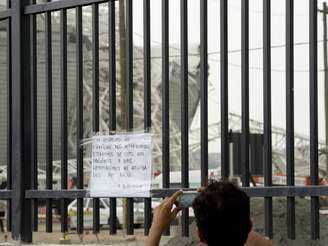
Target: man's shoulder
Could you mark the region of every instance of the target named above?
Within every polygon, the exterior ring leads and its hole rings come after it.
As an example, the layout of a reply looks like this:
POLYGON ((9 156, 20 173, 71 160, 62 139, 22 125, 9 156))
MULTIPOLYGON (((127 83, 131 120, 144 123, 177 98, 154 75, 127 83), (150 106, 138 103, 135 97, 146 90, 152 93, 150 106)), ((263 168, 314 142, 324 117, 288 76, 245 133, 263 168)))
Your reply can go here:
POLYGON ((251 231, 248 236, 247 242, 245 246, 273 246, 273 244, 272 240, 269 240, 265 238, 259 234, 254 231, 251 231))

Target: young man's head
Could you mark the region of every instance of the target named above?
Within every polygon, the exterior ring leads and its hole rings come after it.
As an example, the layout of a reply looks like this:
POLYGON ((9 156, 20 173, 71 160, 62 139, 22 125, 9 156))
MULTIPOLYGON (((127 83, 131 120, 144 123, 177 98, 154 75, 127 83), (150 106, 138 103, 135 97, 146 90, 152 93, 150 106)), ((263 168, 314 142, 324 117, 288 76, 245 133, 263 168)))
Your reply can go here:
POLYGON ((221 181, 223 182, 213 182, 202 191, 196 198, 193 203, 193 207, 199 234, 200 240, 210 246, 228 245, 237 246, 245 244, 249 233, 251 229, 250 210, 250 201, 248 196, 231 182, 221 181))

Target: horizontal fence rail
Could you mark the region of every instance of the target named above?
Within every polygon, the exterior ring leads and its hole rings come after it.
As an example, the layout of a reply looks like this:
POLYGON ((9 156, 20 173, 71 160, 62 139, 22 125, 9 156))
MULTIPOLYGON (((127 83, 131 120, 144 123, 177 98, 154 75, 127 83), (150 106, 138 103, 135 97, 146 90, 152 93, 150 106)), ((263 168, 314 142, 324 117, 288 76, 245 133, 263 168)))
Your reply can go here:
MULTIPOLYGON (((328 187, 323 186, 291 186, 293 187, 285 186, 275 186, 271 187, 239 187, 244 191, 251 197, 286 197, 290 196, 295 197, 302 197, 321 196, 326 195, 328 191, 328 187)), ((55 198, 53 199, 72 198, 78 198, 89 197, 88 192, 85 190, 59 191, 61 190, 27 190, 25 196, 30 199, 35 198, 40 199, 55 198)), ((179 189, 175 188, 165 189, 154 189, 150 192, 153 198, 159 198, 166 197, 171 195, 175 192, 179 190, 186 191, 194 191, 196 194, 197 190, 196 189, 190 188, 185 189, 183 188, 179 189)))
POLYGON ((0 199, 4 200, 7 199, 11 199, 13 195, 11 194, 14 193, 10 190, 1 190, 0 193, 0 199))
MULTIPOLYGON (((253 197, 289 197, 287 196, 300 197, 321 196, 327 194, 328 187, 312 186, 301 186, 287 187, 279 186, 281 187, 274 186, 276 187, 239 187, 246 192, 248 196, 253 197)), ((152 190, 152 197, 164 197, 169 196, 180 189, 161 189, 159 190, 152 190)), ((191 191, 197 192, 195 189, 182 189, 180 190, 191 191)))
MULTIPOLYGON (((0 200, 7 200, 7 228, 12 231, 12 239, 32 242, 32 231, 38 231, 38 209, 41 203, 46 209, 46 232, 53 232, 53 206, 59 208, 61 232, 66 234, 69 229, 68 206, 71 201, 76 200, 76 230, 81 236, 85 231, 84 204, 85 198, 90 198, 85 177, 86 148, 82 143, 86 137, 84 130, 88 125, 85 119, 88 113, 84 106, 87 102, 84 97, 87 90, 84 84, 89 75, 85 71, 85 43, 84 8, 91 8, 90 42, 91 66, 90 128, 93 133, 106 129, 110 131, 122 130, 131 131, 136 127, 135 96, 136 85, 134 73, 135 48, 134 44, 133 1, 95 0, 71 0, 49 1, 37 5, 35 0, 13 0, 7 2, 7 9, 0 11, 0 23, 6 23, 7 47, 7 129, 7 188, 0 191, 0 200), (108 119, 101 119, 101 88, 100 79, 102 58, 100 54, 101 17, 100 7, 108 6, 107 47, 106 107, 108 119), (74 85, 74 102, 75 138, 74 142, 76 189, 69 189, 69 149, 71 144, 68 140, 70 119, 68 107, 72 80, 74 85), (40 106, 44 107, 45 129, 45 189, 40 189, 38 176, 39 164, 38 160, 40 125, 38 115, 40 106), (54 118, 58 110, 59 122, 60 146, 60 189, 54 189, 55 158, 53 154, 55 134, 54 118), (56 61, 59 65, 59 105, 54 104, 54 94, 57 86, 54 79, 56 61), (69 13, 74 13, 73 34, 74 42, 69 35, 69 13), (59 20, 57 34, 52 23, 55 12, 59 20), (54 38, 58 33, 59 50, 56 58, 54 38), (38 20, 41 15, 44 22, 40 32, 38 20), (44 96, 44 105, 40 105, 39 94, 44 96), (123 37, 117 36, 117 25, 123 37), (40 39, 43 43, 43 50, 39 50, 40 39), (118 23, 118 15, 124 16, 118 23), (74 53, 74 61, 69 61, 74 53), (41 80, 37 74, 42 74, 41 80)), ((309 69, 310 157, 309 168, 311 175, 311 185, 295 186, 294 75, 294 0, 285 0, 286 11, 285 15, 286 105, 286 185, 274 186, 272 179, 273 152, 272 142, 271 35, 271 8, 272 0, 263 0, 263 131, 256 136, 250 129, 250 70, 249 61, 250 9, 248 0, 241 0, 240 66, 241 84, 241 133, 233 132, 229 116, 229 73, 228 0, 220 0, 219 24, 220 41, 220 77, 217 82, 220 86, 220 139, 221 179, 230 179, 237 171, 242 183, 242 189, 252 198, 264 198, 264 232, 267 237, 274 238, 273 197, 286 197, 287 231, 289 239, 296 239, 295 197, 311 197, 311 239, 316 240, 320 238, 319 203, 320 196, 328 196, 328 186, 319 186, 318 111, 318 8, 316 0, 308 0, 309 10, 309 69), (252 172, 257 158, 262 158, 260 170, 264 179, 263 186, 250 186, 255 183, 252 172), (230 166, 236 159, 238 163, 238 168, 230 166), (249 146, 262 146, 256 151, 249 146)), ((144 234, 148 235, 152 220, 152 199, 160 199, 171 195, 178 190, 198 192, 190 187, 189 167, 190 153, 190 83, 188 23, 188 0, 180 0, 180 46, 178 56, 180 60, 179 87, 179 125, 182 130, 177 134, 172 131, 172 84, 170 65, 170 25, 169 0, 161 0, 161 48, 160 101, 160 120, 155 121, 153 117, 154 97, 152 75, 151 0, 143 0, 143 47, 141 59, 143 67, 142 102, 142 129, 149 133, 155 124, 160 124, 161 145, 162 187, 151 191, 152 198, 144 198, 144 234), (181 183, 179 187, 173 186, 169 176, 172 166, 172 140, 176 134, 180 145, 181 183)), ((208 0, 200 0, 199 92, 200 108, 200 186, 206 186, 209 181, 209 102, 208 0)), ((121 197, 109 198, 109 234, 117 234, 118 222, 126 223, 126 234, 133 236, 135 220, 134 208, 136 204, 133 198, 122 199, 127 213, 125 221, 118 221, 117 207, 121 197)), ((102 203, 100 198, 91 198, 93 234, 99 233, 101 228, 100 209, 102 203)), ((181 219, 181 234, 189 237, 189 210, 184 208, 181 219)), ((171 234, 169 228, 164 235, 171 234)))
MULTIPOLYGON (((24 14, 39 14, 51 11, 56 11, 64 9, 71 9, 73 8, 86 6, 97 3, 101 3, 108 2, 108 0, 86 0, 82 1, 76 0, 62 0, 60 1, 51 2, 45 3, 32 5, 26 6, 24 10, 24 14)), ((114 1, 118 1, 116 0, 111 0, 114 1)))
POLYGON ((0 21, 10 18, 12 15, 12 10, 10 9, 6 10, 4 10, 0 12, 0 21))

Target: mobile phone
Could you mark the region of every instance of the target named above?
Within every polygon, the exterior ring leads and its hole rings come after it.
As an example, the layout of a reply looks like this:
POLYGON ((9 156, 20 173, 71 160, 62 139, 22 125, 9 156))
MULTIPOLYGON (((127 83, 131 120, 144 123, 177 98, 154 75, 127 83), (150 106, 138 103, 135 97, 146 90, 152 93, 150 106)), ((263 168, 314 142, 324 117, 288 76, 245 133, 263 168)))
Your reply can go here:
POLYGON ((179 199, 179 206, 182 208, 186 208, 191 207, 193 202, 197 195, 198 194, 194 191, 183 191, 183 192, 179 199))

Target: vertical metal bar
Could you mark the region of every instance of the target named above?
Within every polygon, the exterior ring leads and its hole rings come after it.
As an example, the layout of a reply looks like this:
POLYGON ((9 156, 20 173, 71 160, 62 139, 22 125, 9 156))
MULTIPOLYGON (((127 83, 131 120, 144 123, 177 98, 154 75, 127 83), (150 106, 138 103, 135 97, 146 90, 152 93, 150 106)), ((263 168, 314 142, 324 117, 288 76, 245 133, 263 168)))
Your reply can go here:
POLYGON ((32 242, 31 212, 31 200, 24 199, 26 190, 31 188, 31 154, 31 147, 30 143, 31 135, 31 98, 30 67, 25 65, 30 63, 30 16, 22 14, 23 8, 29 4, 29 0, 12 0, 11 34, 11 50, 12 74, 12 101, 12 188, 13 192, 12 201, 12 235, 13 239, 28 243, 32 242))
MULTIPOLYGON (((188 9, 187 0, 181 0, 180 2, 181 29, 181 78, 181 166, 182 188, 189 188, 189 130, 188 105, 188 9)), ((182 212, 182 236, 189 236, 189 209, 184 209, 182 212)))
POLYGON ((229 136, 228 129, 229 125, 228 118, 229 111, 228 110, 228 9, 227 0, 221 0, 220 5, 220 61, 221 59, 220 67, 221 99, 221 106, 220 104, 221 110, 221 177, 224 179, 229 177, 230 170, 229 169, 229 136))
MULTIPOLYGON (((63 8, 60 12, 60 74, 61 96, 61 106, 60 104, 61 110, 61 142, 61 189, 67 189, 67 181, 68 177, 67 172, 67 162, 68 154, 67 149, 68 145, 67 140, 68 142, 67 121, 67 10, 63 8)), ((68 231, 67 210, 67 200, 62 198, 61 203, 61 232, 64 233, 68 231)))
MULTIPOLYGON (((151 38, 150 19, 150 0, 144 0, 143 3, 144 18, 143 22, 144 26, 143 31, 144 29, 144 88, 144 128, 147 132, 151 127, 151 46, 150 42, 151 38)), ((149 229, 151 225, 151 218, 152 212, 151 199, 145 199, 144 228, 144 235, 148 235, 149 229)))
MULTIPOLYGON (((108 29, 109 37, 109 100, 110 124, 109 129, 112 131, 116 131, 116 37, 115 26, 116 28, 115 21, 115 1, 109 1, 109 26, 108 24, 109 30, 108 29)), ((110 234, 115 234, 117 230, 117 226, 116 199, 114 198, 110 198, 110 234)))
MULTIPOLYGON (((317 56, 317 0, 309 0, 309 12, 310 21, 309 19, 310 35, 310 50, 309 54, 310 74, 310 136, 310 163, 311 185, 318 185, 319 181, 318 170, 318 100, 317 71, 318 67, 317 56)), ((319 239, 320 235, 319 220, 319 197, 311 197, 311 238, 315 240, 319 239)))
POLYGON ((256 173, 256 168, 257 162, 256 164, 257 158, 257 154, 261 151, 258 151, 257 144, 257 135, 255 134, 250 134, 250 170, 252 173, 256 173))
MULTIPOLYGON (((126 0, 126 85, 127 91, 126 89, 127 95, 127 126, 128 130, 133 130, 133 4, 132 0, 126 0)), ((133 199, 128 197, 127 202, 128 213, 127 220, 127 235, 133 235, 134 231, 134 224, 133 203, 133 199)))
MULTIPOLYGON (((286 0, 286 142, 287 150, 286 148, 287 182, 288 186, 295 186, 294 177, 294 112, 294 0, 286 0)), ((295 197, 287 197, 287 221, 288 239, 295 239, 295 197)))
POLYGON ((230 136, 231 140, 233 144, 233 160, 232 160, 234 164, 232 169, 231 172, 234 175, 240 175, 241 173, 241 164, 240 166, 241 161, 240 148, 241 150, 240 142, 241 144, 240 135, 242 134, 238 133, 231 133, 230 136))
MULTIPOLYGON (((46 189, 52 190, 53 184, 53 178, 52 171, 53 173, 52 161, 53 157, 52 146, 52 37, 51 16, 51 12, 46 12, 45 15, 45 65, 46 89, 45 93, 46 97, 46 189)), ((52 232, 52 199, 46 199, 46 232, 52 232)))
POLYGON ((162 159, 163 165, 163 188, 169 188, 170 181, 169 178, 169 167, 170 169, 169 163, 170 159, 169 154, 170 156, 169 149, 169 133, 170 135, 169 128, 169 21, 169 17, 168 12, 169 4, 168 0, 162 0, 162 85, 162 109, 163 107, 162 114, 162 121, 163 149, 162 159))
POLYGON ((97 4, 93 4, 92 7, 92 63, 93 89, 93 100, 92 107, 93 105, 92 116, 92 128, 94 133, 98 132, 99 130, 99 5, 97 4))
MULTIPOLYGON (((272 134, 271 99, 271 0, 263 0, 263 66, 264 68, 263 72, 264 92, 263 97, 264 133, 264 186, 272 186, 272 134)), ((272 197, 265 197, 265 234, 267 237, 272 238, 273 234, 272 197)))
POLYGON ((242 182, 243 186, 249 186, 249 125, 249 0, 242 0, 241 26, 242 32, 242 38, 241 42, 242 50, 242 57, 241 62, 242 68, 242 134, 241 138, 242 146, 242 182))
MULTIPOLYGON (((93 108, 92 113, 92 128, 94 133, 99 132, 99 8, 98 4, 93 4, 92 7, 92 68, 93 82, 92 80, 93 86, 93 100, 92 104, 93 108)), ((93 233, 95 234, 99 233, 100 227, 99 198, 93 198, 93 233)))
MULTIPOLYGON (((8 92, 7 104, 8 102, 7 109, 7 189, 10 190, 12 189, 12 124, 12 72, 11 53, 12 55, 11 47, 12 49, 11 40, 11 19, 7 19, 7 45, 8 49, 7 54, 7 77, 8 89, 7 94, 8 92)), ((12 200, 10 199, 8 200, 7 201, 7 231, 11 231, 11 221, 12 211, 11 213, 12 200)), ((11 8, 11 1, 7 0, 7 8, 11 8)))
MULTIPOLYGON (((169 90, 170 86, 169 75, 169 0, 162 0, 162 174, 163 172, 162 178, 163 188, 169 188, 170 186, 170 133, 170 125, 169 120, 170 116, 169 113, 170 109, 169 104, 169 90)), ((168 236, 170 233, 170 227, 163 233, 168 236)))
MULTIPOLYGON (((323 2, 323 8, 322 12, 323 22, 323 34, 322 32, 323 38, 323 63, 325 72, 324 73, 324 97, 325 103, 324 101, 325 109, 325 131, 326 135, 325 138, 326 146, 328 146, 328 72, 327 74, 328 68, 328 60, 327 53, 328 47, 327 40, 328 42, 327 21, 327 12, 328 14, 327 2, 323 2)), ((328 159, 326 155, 326 172, 328 172, 328 159)))
POLYGON ((208 18, 207 9, 207 0, 200 0, 200 61, 200 75, 201 97, 201 185, 206 186, 208 182, 208 31, 207 16, 208 18))
MULTIPOLYGON (((38 177, 37 169, 38 171, 37 160, 37 53, 36 48, 37 50, 36 20, 36 16, 32 14, 30 20, 31 42, 31 65, 30 63, 31 71, 31 150, 31 189, 36 190, 38 186, 38 177)), ((33 231, 38 231, 38 200, 33 198, 32 203, 32 221, 33 231)), ((35 4, 35 0, 31 0, 31 4, 35 4)))
MULTIPOLYGON (((82 30, 83 32, 82 23, 82 7, 76 7, 76 68, 76 108, 77 106, 76 115, 77 124, 76 145, 77 169, 77 189, 83 189, 83 148, 81 145, 81 141, 83 138, 83 47, 82 30)), ((77 233, 82 235, 83 231, 83 198, 77 198, 77 233)))
POLYGON ((127 126, 129 130, 133 130, 133 7, 132 0, 126 0, 126 54, 126 69, 127 77, 126 75, 127 94, 128 98, 127 109, 128 126, 127 126))

